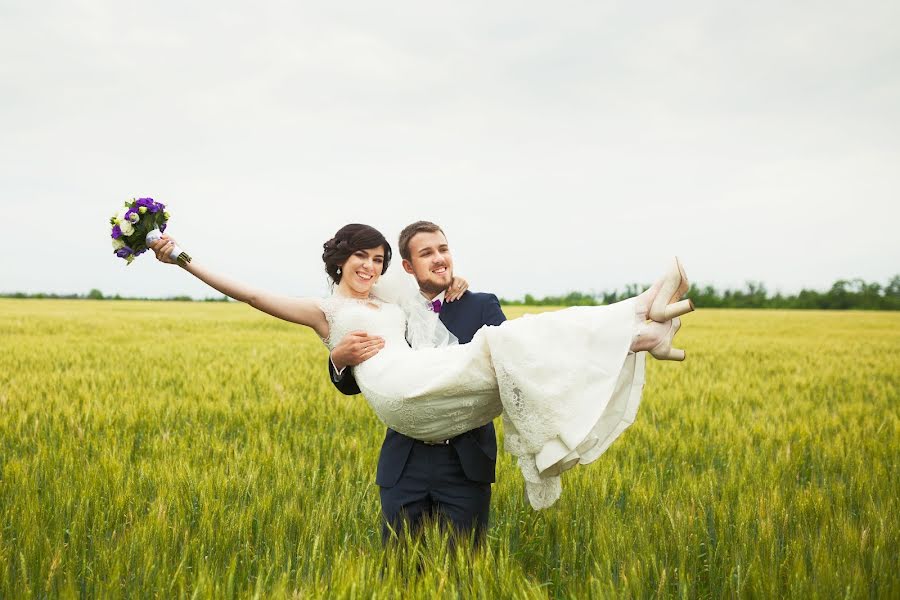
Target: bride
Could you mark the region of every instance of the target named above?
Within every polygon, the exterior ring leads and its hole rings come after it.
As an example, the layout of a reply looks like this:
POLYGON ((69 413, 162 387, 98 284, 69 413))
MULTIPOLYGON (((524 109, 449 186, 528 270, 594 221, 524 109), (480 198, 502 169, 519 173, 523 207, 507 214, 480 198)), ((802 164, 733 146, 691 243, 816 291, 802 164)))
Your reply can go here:
POLYGON ((644 381, 644 350, 660 360, 684 360, 684 351, 672 348, 672 339, 680 326, 679 316, 694 309, 690 300, 679 300, 687 289, 687 279, 677 259, 670 272, 642 294, 610 306, 576 307, 507 321, 496 327, 482 327, 469 344, 432 347, 435 337, 453 338, 437 319, 421 318, 411 306, 420 304, 377 285, 391 262, 392 248, 382 234, 368 225, 351 224, 340 229, 324 246, 325 269, 334 284, 332 296, 324 299, 288 297, 253 288, 211 271, 195 260, 177 261, 176 241, 167 235, 150 245, 160 261, 180 266, 221 293, 281 319, 311 327, 330 349, 352 330, 364 330, 385 340, 382 350, 353 369, 355 379, 373 410, 388 427, 420 441, 444 440, 487 423, 502 414, 506 449, 517 458, 532 508, 550 507, 561 494, 560 474, 576 465, 594 462, 635 419, 644 381))

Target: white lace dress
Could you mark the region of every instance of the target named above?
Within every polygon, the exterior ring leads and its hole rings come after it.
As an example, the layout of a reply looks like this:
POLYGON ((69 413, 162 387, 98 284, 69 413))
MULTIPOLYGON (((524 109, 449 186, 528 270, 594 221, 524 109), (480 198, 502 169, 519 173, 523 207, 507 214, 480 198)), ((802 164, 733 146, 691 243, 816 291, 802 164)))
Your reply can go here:
POLYGON ((644 353, 629 352, 638 322, 633 299, 602 307, 577 307, 510 320, 497 327, 482 327, 469 344, 412 350, 406 339, 406 313, 397 305, 376 300, 360 301, 334 295, 321 301, 331 331, 325 343, 331 348, 353 329, 385 337, 385 349, 353 369, 355 378, 369 405, 387 426, 410 437, 426 441, 445 440, 487 423, 499 415, 503 416, 505 450, 516 456, 525 481, 527 498, 535 509, 552 506, 561 493, 560 474, 575 465, 593 462, 634 421, 644 381, 644 353))

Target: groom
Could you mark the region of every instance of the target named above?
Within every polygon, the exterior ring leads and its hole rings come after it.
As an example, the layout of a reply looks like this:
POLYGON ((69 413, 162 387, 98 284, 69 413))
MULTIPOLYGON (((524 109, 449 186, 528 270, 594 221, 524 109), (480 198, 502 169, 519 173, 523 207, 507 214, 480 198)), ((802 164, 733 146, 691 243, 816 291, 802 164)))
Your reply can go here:
MULTIPOLYGON (((399 534, 403 527, 409 527, 411 534, 415 534, 426 518, 436 519, 443 524, 449 523, 458 535, 473 532, 477 544, 483 540, 488 526, 491 486, 494 481, 497 447, 493 422, 437 443, 421 442, 388 428, 381 450, 377 467, 376 482, 380 489, 383 518, 382 538, 385 543, 394 531, 399 534)), ((422 295, 422 304, 436 312, 447 329, 456 336, 460 344, 468 343, 483 325, 499 325, 506 320, 496 295, 466 292, 455 302, 443 302, 453 278, 453 263, 446 237, 440 227, 428 221, 418 221, 408 226, 401 232, 398 245, 404 269, 415 277, 422 295)), ((331 352, 329 367, 332 381, 339 391, 348 395, 360 393, 351 369, 373 355, 384 345, 380 338, 352 331, 331 352)))

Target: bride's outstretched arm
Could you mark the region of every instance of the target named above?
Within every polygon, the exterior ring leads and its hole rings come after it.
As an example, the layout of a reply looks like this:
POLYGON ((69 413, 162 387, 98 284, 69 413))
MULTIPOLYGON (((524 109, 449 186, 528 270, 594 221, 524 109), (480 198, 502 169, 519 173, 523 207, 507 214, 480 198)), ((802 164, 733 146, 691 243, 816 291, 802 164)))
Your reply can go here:
POLYGON ((158 260, 170 264, 176 264, 219 292, 234 299, 245 303, 261 311, 281 319, 310 327, 321 337, 326 338, 329 332, 329 328, 318 299, 306 298, 297 298, 273 293, 241 283, 212 271, 194 259, 187 263, 175 262, 169 255, 176 242, 169 235, 163 235, 161 239, 148 246, 155 252, 158 260))

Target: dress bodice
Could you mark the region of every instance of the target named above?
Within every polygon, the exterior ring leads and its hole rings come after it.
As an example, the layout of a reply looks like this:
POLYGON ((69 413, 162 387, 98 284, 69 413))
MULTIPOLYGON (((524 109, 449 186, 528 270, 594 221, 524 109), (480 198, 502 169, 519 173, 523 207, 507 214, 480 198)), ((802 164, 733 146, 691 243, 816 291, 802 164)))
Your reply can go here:
POLYGON ((378 335, 385 339, 385 349, 409 348, 405 338, 406 327, 406 317, 404 311, 397 305, 383 302, 375 297, 365 300, 360 300, 335 294, 322 300, 320 305, 329 325, 329 336, 322 341, 332 350, 349 332, 357 330, 365 331, 371 335, 378 335))

